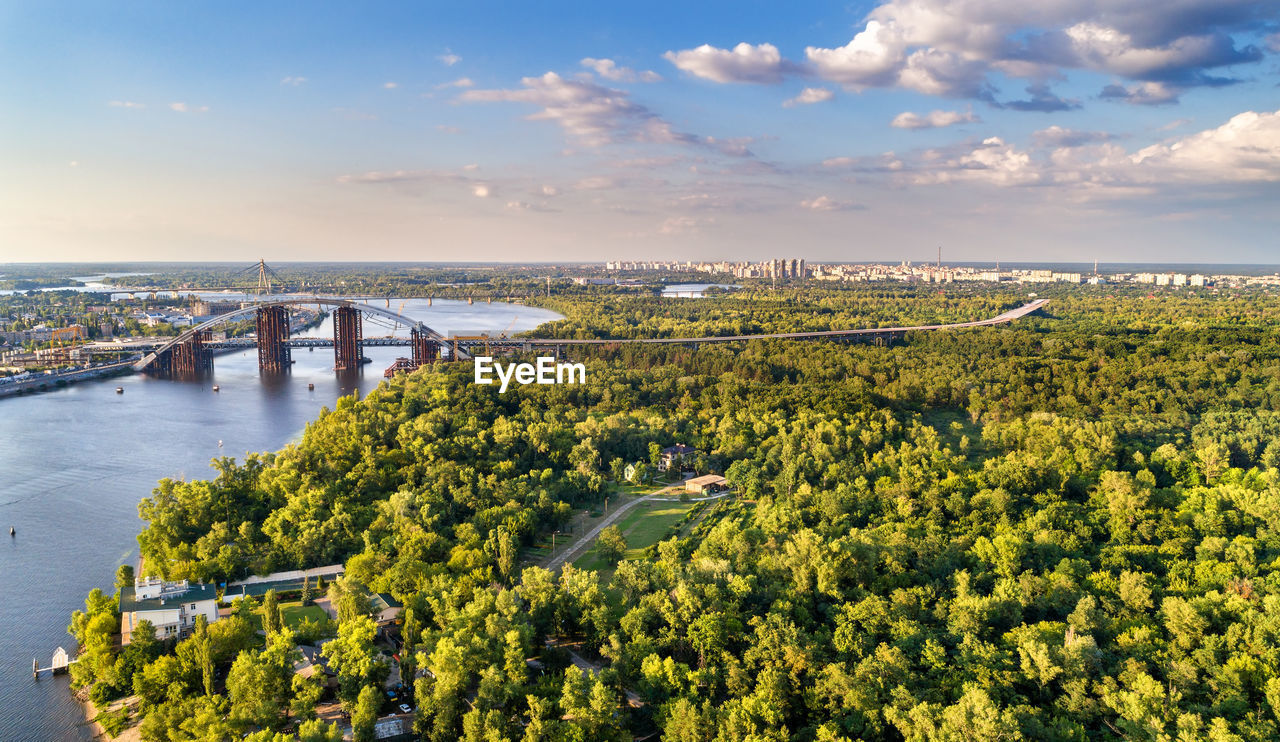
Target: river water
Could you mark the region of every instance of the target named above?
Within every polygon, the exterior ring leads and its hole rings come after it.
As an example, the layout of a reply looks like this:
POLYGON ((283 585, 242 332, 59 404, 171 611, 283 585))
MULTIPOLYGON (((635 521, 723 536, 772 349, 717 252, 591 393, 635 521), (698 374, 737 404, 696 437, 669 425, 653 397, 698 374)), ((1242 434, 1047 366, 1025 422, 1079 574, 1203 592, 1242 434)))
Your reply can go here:
MULTIPOLYGON (((80 383, 55 391, 0 400, 0 741, 93 739, 79 704, 69 695, 66 676, 31 680, 31 660, 38 657, 44 667, 58 645, 73 651, 73 638, 65 633, 71 611, 82 607, 85 594, 95 586, 110 591, 117 565, 137 562, 136 536, 141 527, 136 506, 161 477, 207 478, 213 474, 208 462, 221 454, 242 459, 246 452, 278 449, 297 437, 323 407, 332 407, 338 397, 357 391, 363 396, 383 380, 383 370, 410 349, 406 347, 365 347, 365 355, 374 360, 359 371, 341 375, 334 373, 332 348, 294 349, 292 372, 280 378, 261 378, 254 349, 215 357, 213 375, 200 382, 162 381, 138 375, 80 383), (18 531, 13 539, 7 535, 10 524, 18 531)), ((392 300, 388 309, 422 321, 439 332, 522 331, 561 317, 548 310, 503 303, 469 305, 463 301, 392 300)), ((363 331, 367 338, 391 332, 366 318, 363 331)), ((329 321, 306 334, 332 337, 329 321)))

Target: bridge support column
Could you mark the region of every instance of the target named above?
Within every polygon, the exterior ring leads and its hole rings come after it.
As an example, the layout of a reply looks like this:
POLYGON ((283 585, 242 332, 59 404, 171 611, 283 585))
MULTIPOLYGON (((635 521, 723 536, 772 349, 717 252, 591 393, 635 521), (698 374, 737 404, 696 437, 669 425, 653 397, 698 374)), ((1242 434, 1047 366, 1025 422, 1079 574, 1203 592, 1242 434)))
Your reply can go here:
POLYGON ((256 310, 256 325, 259 367, 261 372, 282 373, 290 369, 291 353, 288 343, 290 332, 289 313, 285 306, 267 306, 256 310))
POLYGON ((416 328, 411 330, 412 365, 415 369, 422 365, 435 361, 439 355, 439 348, 438 343, 416 328))
POLYGON ((197 332, 187 341, 177 344, 171 349, 168 361, 168 375, 183 377, 195 376, 212 370, 212 352, 204 345, 209 335, 205 332, 197 332))
POLYGON ((359 369, 363 356, 362 347, 362 320, 359 310, 352 307, 343 306, 335 309, 333 316, 335 355, 335 370, 342 371, 359 369))

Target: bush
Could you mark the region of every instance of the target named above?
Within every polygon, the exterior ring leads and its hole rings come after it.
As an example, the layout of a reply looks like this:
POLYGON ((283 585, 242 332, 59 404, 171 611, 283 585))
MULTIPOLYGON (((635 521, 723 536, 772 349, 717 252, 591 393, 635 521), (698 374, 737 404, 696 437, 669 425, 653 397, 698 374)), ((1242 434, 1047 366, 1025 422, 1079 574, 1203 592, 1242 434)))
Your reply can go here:
POLYGON ((128 707, 123 707, 115 711, 100 713, 94 721, 101 725, 107 734, 111 737, 117 737, 129 726, 130 714, 128 707))

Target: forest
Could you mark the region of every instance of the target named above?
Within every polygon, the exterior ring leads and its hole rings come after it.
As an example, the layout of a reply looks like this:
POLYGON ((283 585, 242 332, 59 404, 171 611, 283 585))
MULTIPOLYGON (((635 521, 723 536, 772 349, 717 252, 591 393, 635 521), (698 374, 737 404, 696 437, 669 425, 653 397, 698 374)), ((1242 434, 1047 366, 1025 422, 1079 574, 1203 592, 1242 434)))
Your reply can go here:
MULTIPOLYGON (((163 480, 138 508, 145 526, 138 540, 148 573, 208 582, 342 562, 347 574, 324 588, 338 619, 285 622, 276 597, 235 600, 232 614, 176 642, 141 633, 121 651, 117 599, 95 590, 69 627, 82 648, 72 681, 99 702, 136 695, 136 710, 110 720, 116 729, 137 723, 143 740, 284 740, 371 739, 389 672, 403 679, 416 739, 435 741, 662 739, 667 742, 794 740, 1263 740, 1280 738, 1280 338, 1274 321, 1280 300, 1262 291, 1144 292, 1084 289, 1057 292, 1041 313, 1007 326, 912 334, 893 346, 775 341, 701 347, 575 347, 569 354, 589 367, 586 386, 474 386, 470 363, 442 363, 391 379, 362 400, 344 398, 309 425, 297 444, 242 460, 220 459, 210 481, 163 480), (702 452, 700 467, 727 476, 734 494, 693 528, 603 572, 543 567, 532 546, 618 491, 621 466, 680 441, 702 452), (403 604, 395 658, 377 651, 371 604, 382 593, 403 604), (294 673, 298 645, 329 637, 323 651, 337 682, 330 689, 294 673), (347 711, 346 725, 315 721, 316 707, 330 702, 347 711)), ((586 292, 551 303, 566 319, 537 333, 584 337, 818 329, 830 324, 989 316, 1026 300, 1005 290, 947 296, 923 289, 807 290, 779 298, 731 294, 681 303, 586 292)))

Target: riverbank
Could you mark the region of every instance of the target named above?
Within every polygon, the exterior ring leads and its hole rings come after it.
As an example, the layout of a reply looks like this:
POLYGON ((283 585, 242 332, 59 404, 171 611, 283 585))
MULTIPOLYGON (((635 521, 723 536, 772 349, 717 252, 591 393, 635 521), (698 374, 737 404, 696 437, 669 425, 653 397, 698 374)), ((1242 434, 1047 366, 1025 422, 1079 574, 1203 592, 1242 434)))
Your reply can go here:
POLYGON ((87 369, 78 369, 70 371, 38 374, 28 378, 0 384, 0 398, 57 389, 75 382, 129 374, 133 373, 132 361, 122 361, 94 366, 87 369))
POLYGON ((119 711, 127 706, 131 710, 136 706, 139 700, 137 696, 131 696, 111 702, 104 712, 100 712, 98 708, 88 696, 87 690, 81 689, 72 695, 81 703, 84 709, 85 722, 91 728, 94 739, 107 739, 116 742, 141 742, 140 725, 134 723, 119 732, 119 736, 112 736, 101 720, 103 713, 111 714, 119 711))

